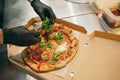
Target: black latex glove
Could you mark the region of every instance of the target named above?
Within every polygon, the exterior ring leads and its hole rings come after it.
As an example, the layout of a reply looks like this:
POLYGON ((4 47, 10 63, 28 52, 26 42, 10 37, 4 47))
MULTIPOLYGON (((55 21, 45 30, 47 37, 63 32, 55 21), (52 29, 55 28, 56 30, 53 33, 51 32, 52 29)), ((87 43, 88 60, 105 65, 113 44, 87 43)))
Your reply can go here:
POLYGON ((18 26, 20 27, 17 27, 9 29, 3 29, 3 36, 4 44, 13 44, 19 46, 27 46, 32 45, 40 41, 41 40, 37 37, 41 34, 40 33, 32 30, 31 31, 26 28, 22 26, 18 26))
POLYGON ((45 20, 46 17, 50 19, 52 24, 53 22, 54 24, 54 22, 56 18, 55 14, 54 13, 51 8, 52 7, 50 7, 46 5, 41 2, 39 1, 41 0, 33 0, 31 3, 31 5, 35 11, 40 17, 42 20, 45 20))

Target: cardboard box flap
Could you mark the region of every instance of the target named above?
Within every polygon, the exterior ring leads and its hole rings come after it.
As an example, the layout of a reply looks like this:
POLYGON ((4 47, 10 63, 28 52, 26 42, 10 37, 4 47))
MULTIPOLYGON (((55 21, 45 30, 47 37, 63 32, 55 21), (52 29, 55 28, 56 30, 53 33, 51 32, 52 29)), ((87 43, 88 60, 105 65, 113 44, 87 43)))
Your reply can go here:
POLYGON ((75 30, 86 34, 87 32, 84 27, 74 24, 64 20, 60 19, 56 19, 56 22, 59 23, 63 24, 68 27, 69 27, 75 30))
POLYGON ((33 17, 33 18, 29 20, 27 24, 23 25, 27 28, 29 28, 33 23, 37 22, 41 22, 41 21, 40 17, 33 17))
POLYGON ((90 38, 92 38, 96 36, 107 39, 118 41, 120 41, 120 35, 110 33, 98 31, 94 31, 90 36, 89 34, 90 38))

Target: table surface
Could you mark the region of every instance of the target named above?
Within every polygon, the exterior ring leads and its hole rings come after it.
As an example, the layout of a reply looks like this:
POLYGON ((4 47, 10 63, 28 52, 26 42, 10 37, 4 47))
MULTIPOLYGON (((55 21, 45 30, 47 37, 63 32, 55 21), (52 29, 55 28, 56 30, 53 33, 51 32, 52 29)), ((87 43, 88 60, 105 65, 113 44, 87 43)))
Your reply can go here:
MULTIPOLYGON (((98 18, 90 8, 88 3, 82 4, 84 3, 80 4, 77 4, 65 1, 66 0, 53 0, 55 1, 49 0, 42 0, 43 2, 52 8, 55 13, 57 18, 63 19, 81 26, 85 27, 85 30, 86 28, 88 34, 89 34, 96 30, 103 31, 104 31, 104 30, 101 26, 98 20, 98 18)), ((16 27, 22 25, 26 24, 31 18, 38 16, 34 11, 30 4, 27 0, 5 0, 5 4, 4 17, 4 26, 8 28, 16 27)), ((22 78, 25 78, 23 74, 25 73, 20 72, 19 75, 19 77, 22 77, 21 80, 25 80, 22 78)), ((11 73, 13 71, 8 69, 7 72, 11 73)), ((10 74, 6 74, 9 76, 10 76, 10 74)), ((2 71, 5 73, 4 71, 7 71, 5 70, 2 71)), ((17 75, 16 78, 18 77, 17 75)))
MULTIPOLYGON (((71 22, 82 26, 85 27, 88 32, 88 34, 89 34, 95 30, 105 31, 101 28, 101 26, 98 21, 98 18, 94 13, 89 6, 89 4, 77 4, 65 1, 66 0, 54 0, 56 1, 48 0, 42 0, 43 2, 51 7, 55 13, 57 18, 63 19, 71 22)), ((7 0, 5 1, 5 5, 4 22, 4 26, 8 28, 14 27, 26 24, 32 17, 34 17, 38 16, 34 11, 29 2, 24 0, 15 0, 9 1, 11 0, 7 0)))

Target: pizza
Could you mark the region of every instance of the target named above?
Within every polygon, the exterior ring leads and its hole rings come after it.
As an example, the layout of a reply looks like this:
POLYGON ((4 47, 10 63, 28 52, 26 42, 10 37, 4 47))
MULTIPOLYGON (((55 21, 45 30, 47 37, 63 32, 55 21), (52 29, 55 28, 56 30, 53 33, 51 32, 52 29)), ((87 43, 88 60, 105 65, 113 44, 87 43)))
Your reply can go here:
POLYGON ((39 41, 41 42, 39 42, 34 45, 29 46, 22 51, 22 56, 25 63, 33 70, 37 72, 45 72, 55 70, 63 67, 67 65, 68 61, 69 63, 75 55, 78 49, 78 41, 73 32, 71 29, 61 24, 55 23, 51 25, 46 25, 46 21, 48 23, 46 20, 45 25, 43 24, 39 31, 40 32, 40 36, 39 36, 41 40, 39 41))

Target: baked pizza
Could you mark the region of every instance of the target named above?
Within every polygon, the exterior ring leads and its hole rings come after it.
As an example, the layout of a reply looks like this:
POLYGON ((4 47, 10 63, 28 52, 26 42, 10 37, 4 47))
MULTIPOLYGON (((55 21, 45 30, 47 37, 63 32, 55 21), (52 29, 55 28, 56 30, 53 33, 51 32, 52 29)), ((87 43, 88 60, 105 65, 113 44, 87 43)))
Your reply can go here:
POLYGON ((61 68, 65 66, 68 62, 72 60, 72 59, 75 55, 78 49, 78 41, 76 37, 74 35, 73 31, 69 28, 61 24, 58 24, 56 23, 52 25, 49 24, 48 26, 49 20, 42 22, 42 28, 38 31, 40 32, 40 36, 39 36, 41 40, 40 41, 40 42, 35 44, 35 45, 28 46, 27 48, 23 50, 22 55, 24 62, 32 69, 37 72, 44 72, 53 70, 61 68))

